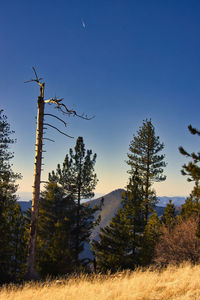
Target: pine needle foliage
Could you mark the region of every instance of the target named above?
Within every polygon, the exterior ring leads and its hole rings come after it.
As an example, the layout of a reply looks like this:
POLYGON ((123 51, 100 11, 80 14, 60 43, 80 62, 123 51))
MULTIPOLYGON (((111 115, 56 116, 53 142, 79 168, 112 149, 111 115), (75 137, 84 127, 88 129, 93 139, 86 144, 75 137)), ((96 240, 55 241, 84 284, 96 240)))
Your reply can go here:
MULTIPOLYGON (((193 153, 188 153, 181 145, 179 148, 180 153, 185 156, 192 159, 193 160, 188 163, 183 165, 183 169, 181 171, 182 175, 184 175, 188 176, 187 180, 189 181, 193 181, 198 182, 200 179, 200 167, 196 164, 200 162, 200 152, 196 153, 192 152, 193 153)), ((188 128, 191 134, 195 135, 196 134, 200 136, 200 131, 190 125, 189 124, 188 128)))
POLYGON ((75 214, 76 214, 75 203, 71 196, 66 196, 63 188, 54 182, 49 182, 41 197, 39 211, 38 231, 37 244, 37 267, 39 272, 43 277, 48 275, 55 276, 70 273, 74 271, 75 251, 75 214))
POLYGON ((161 226, 161 222, 158 217, 155 210, 150 216, 148 221, 145 227, 142 238, 142 244, 140 256, 140 261, 142 266, 146 266, 151 264, 153 259, 155 255, 155 248, 161 234, 161 229, 160 231, 161 226))
POLYGON ((175 225, 176 221, 176 215, 175 206, 172 202, 172 200, 169 200, 169 203, 166 205, 164 213, 162 217, 162 221, 168 228, 172 228, 175 225))
POLYGON ((94 196, 94 190, 97 183, 97 176, 95 172, 94 168, 96 161, 96 154, 92 155, 92 150, 86 150, 84 142, 82 137, 78 137, 74 149, 70 149, 64 160, 62 167, 58 163, 56 171, 49 174, 49 180, 54 182, 60 185, 64 191, 65 195, 70 195, 75 203, 75 208, 76 212, 75 216, 73 215, 74 220, 75 224, 75 238, 74 236, 75 244, 76 261, 75 263, 77 268, 81 267, 81 265, 85 263, 79 259, 79 254, 83 251, 85 242, 89 242, 89 238, 92 230, 95 225, 97 225, 100 220, 100 217, 95 221, 94 217, 95 213, 101 209, 103 203, 99 206, 92 207, 89 205, 82 202, 81 200, 91 198, 94 196))
POLYGON ((127 163, 130 167, 128 173, 133 174, 137 170, 143 186, 144 191, 145 203, 145 217, 147 223, 149 213, 153 210, 156 203, 157 203, 157 199, 151 187, 154 182, 160 182, 165 180, 167 176, 163 175, 165 165, 167 164, 164 162, 165 155, 159 153, 164 149, 164 144, 160 142, 160 137, 155 135, 155 129, 150 118, 150 120, 147 119, 143 121, 143 125, 139 129, 136 135, 133 136, 133 139, 130 143, 127 163))
POLYGON ((6 115, 4 115, 3 110, 0 110, 0 230, 1 234, 0 241, 0 282, 16 281, 20 279, 22 275, 22 267, 24 263, 25 255, 24 241, 23 236, 23 216, 20 208, 16 201, 17 199, 16 195, 17 187, 16 180, 21 178, 21 175, 13 171, 11 161, 14 155, 10 150, 10 146, 16 141, 10 137, 15 132, 10 129, 10 124, 8 123, 6 115))
MULTIPOLYGON (((200 152, 196 153, 192 152, 193 153, 189 153, 181 146, 179 149, 180 153, 186 157, 191 158, 191 161, 186 164, 183 165, 183 169, 181 171, 182 175, 189 177, 187 179, 190 183, 192 180, 195 184, 193 189, 190 195, 182 206, 181 213, 182 217, 187 218, 193 216, 200 218, 200 165, 199 167, 200 159, 200 152)), ((191 134, 200 136, 200 131, 190 125, 189 124, 188 128, 191 134)))

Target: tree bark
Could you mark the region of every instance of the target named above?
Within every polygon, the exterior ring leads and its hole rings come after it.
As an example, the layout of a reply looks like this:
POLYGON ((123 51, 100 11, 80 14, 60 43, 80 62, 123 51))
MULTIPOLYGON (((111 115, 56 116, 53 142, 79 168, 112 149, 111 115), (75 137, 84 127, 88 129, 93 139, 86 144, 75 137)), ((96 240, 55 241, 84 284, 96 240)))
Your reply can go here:
POLYGON ((40 187, 41 175, 42 153, 42 145, 43 133, 44 111, 44 103, 43 92, 42 90, 39 98, 38 96, 38 102, 37 121, 36 142, 35 155, 34 178, 33 190, 32 205, 31 223, 30 232, 30 236, 28 252, 27 269, 27 279, 37 279, 38 277, 37 273, 35 270, 35 259, 36 243, 37 231, 38 219, 39 207, 40 187))

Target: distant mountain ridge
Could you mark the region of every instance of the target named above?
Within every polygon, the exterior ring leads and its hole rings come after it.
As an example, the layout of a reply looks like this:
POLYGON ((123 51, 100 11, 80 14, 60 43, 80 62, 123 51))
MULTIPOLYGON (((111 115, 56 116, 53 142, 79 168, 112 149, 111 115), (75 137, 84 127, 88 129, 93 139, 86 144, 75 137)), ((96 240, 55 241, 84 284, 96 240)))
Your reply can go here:
MULTIPOLYGON (((180 207, 185 201, 187 197, 177 196, 170 197, 168 196, 158 196, 159 202, 157 206, 161 207, 165 207, 169 201, 170 200, 172 200, 172 204, 173 202, 175 206, 180 207)), ((107 194, 102 196, 95 199, 90 200, 86 200, 87 202, 96 203, 98 204, 102 198, 102 197, 107 198, 108 196, 111 202, 114 201, 118 201, 118 193, 121 193, 126 190, 122 189, 117 189, 107 194), (117 199, 114 200, 115 196, 117 199)), ((31 200, 25 201, 27 200, 20 201, 22 200, 18 200, 18 201, 20 204, 22 210, 24 211, 28 208, 31 208, 31 200)))
POLYGON ((187 197, 175 196, 171 197, 165 196, 160 196, 162 197, 158 197, 159 201, 158 206, 163 206, 164 208, 167 204, 168 202, 169 204, 169 200, 172 200, 172 202, 175 206, 180 207, 185 201, 187 197))

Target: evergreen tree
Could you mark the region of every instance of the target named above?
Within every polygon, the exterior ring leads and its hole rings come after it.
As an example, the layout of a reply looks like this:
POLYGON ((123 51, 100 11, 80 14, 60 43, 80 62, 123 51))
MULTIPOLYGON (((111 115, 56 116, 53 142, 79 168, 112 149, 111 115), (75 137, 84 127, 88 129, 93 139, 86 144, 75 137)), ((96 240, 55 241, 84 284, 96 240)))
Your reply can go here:
MULTIPOLYGON (((192 180, 195 184, 193 189, 190 195, 182 206, 181 215, 186 218, 190 217, 191 216, 196 216, 200 217, 200 167, 198 164, 200 161, 200 152, 196 153, 193 152, 189 154, 182 146, 179 149, 180 153, 185 156, 192 159, 188 164, 184 164, 182 169, 181 171, 182 175, 187 176, 189 177, 187 179, 190 183, 192 180)), ((200 131, 190 125, 189 124, 188 128, 191 134, 195 135, 196 134, 200 136, 200 131)))
POLYGON ((75 256, 75 231, 76 209, 74 200, 70 195, 66 195, 62 187, 54 182, 49 182, 47 185, 45 190, 42 194, 40 201, 38 226, 37 247, 37 268, 42 276, 51 275, 55 276, 69 273, 75 270, 74 266, 75 256))
MULTIPOLYGON (((200 167, 196 164, 200 162, 200 152, 197 153, 197 154, 193 152, 194 153, 189 154, 182 146, 178 148, 181 154, 192 159, 188 164, 184 164, 183 167, 183 169, 181 171, 182 175, 184 175, 189 176, 187 180, 190 181, 194 181, 196 184, 197 187, 200 179, 200 167)), ((191 134, 195 135, 196 134, 200 136, 200 131, 199 131, 195 128, 194 128, 190 125, 189 124, 188 128, 191 134)))
POLYGON ((85 204, 81 203, 81 200, 91 198, 94 196, 94 190, 97 183, 97 177, 94 171, 94 167, 96 160, 96 154, 92 155, 92 150, 85 150, 85 146, 82 137, 78 137, 74 151, 71 148, 68 154, 66 156, 62 167, 58 164, 56 172, 53 171, 49 176, 49 180, 56 182, 60 184, 64 190, 66 195, 70 195, 75 200, 76 208, 76 221, 75 232, 76 266, 80 265, 79 254, 83 251, 84 243, 89 241, 89 237, 92 229, 98 222, 100 220, 94 221, 94 214, 102 207, 90 207, 90 205, 85 204))
POLYGON ((168 228, 172 228, 175 224, 176 216, 175 207, 173 203, 172 204, 172 200, 169 200, 169 203, 166 205, 164 213, 162 219, 162 221, 168 228))
POLYGON ((140 180, 136 171, 134 175, 130 180, 129 184, 126 191, 123 195, 122 206, 118 211, 111 221, 111 223, 103 229, 100 230, 99 241, 93 241, 91 245, 97 259, 97 267, 100 271, 105 272, 110 269, 113 272, 124 269, 134 269, 139 262, 139 256, 141 244, 141 234, 144 229, 144 212, 142 200, 143 198, 143 191, 140 180))
POLYGON ((161 223, 155 211, 153 211, 153 212, 149 218, 149 219, 146 225, 143 233, 142 242, 141 252, 140 259, 142 265, 144 266, 149 265, 152 261, 154 257, 155 253, 155 248, 158 241, 161 233, 160 228, 161 230, 161 223))
POLYGON ((139 130, 136 137, 135 135, 130 143, 127 163, 131 168, 129 172, 130 174, 134 174, 135 170, 137 169, 143 185, 144 191, 144 196, 145 218, 147 223, 149 213, 153 210, 155 205, 157 201, 155 194, 151 188, 152 184, 156 182, 164 181, 167 177, 163 175, 163 168, 167 165, 164 161, 165 155, 159 155, 160 151, 162 151, 164 147, 164 144, 160 142, 159 136, 155 136, 155 129, 151 121, 146 119, 143 123, 143 126, 139 128, 139 130))
POLYGON ((12 252, 11 265, 11 269, 12 279, 16 281, 24 280, 23 279, 25 274, 26 268, 26 262, 27 254, 25 231, 25 222, 22 210, 21 209, 19 203, 15 203, 13 206, 12 213, 10 217, 11 231, 11 237, 12 237, 10 241, 12 252))
POLYGON ((190 192, 190 196, 186 199, 185 203, 181 206, 181 216, 184 218, 188 218, 193 216, 194 217, 200 217, 200 189, 199 184, 200 183, 196 182, 194 187, 191 193, 190 192))
POLYGON ((21 274, 21 267, 24 262, 24 241, 22 237, 23 235, 23 217, 19 205, 16 204, 16 197, 15 193, 17 190, 16 180, 21 178, 20 174, 14 173, 12 169, 11 160, 13 157, 13 153, 9 150, 10 145, 16 141, 10 137, 15 131, 11 131, 10 126, 7 120, 7 117, 3 114, 3 110, 0 110, 0 229, 1 233, 0 244, 0 282, 7 282, 11 280, 16 280, 20 278, 21 274))

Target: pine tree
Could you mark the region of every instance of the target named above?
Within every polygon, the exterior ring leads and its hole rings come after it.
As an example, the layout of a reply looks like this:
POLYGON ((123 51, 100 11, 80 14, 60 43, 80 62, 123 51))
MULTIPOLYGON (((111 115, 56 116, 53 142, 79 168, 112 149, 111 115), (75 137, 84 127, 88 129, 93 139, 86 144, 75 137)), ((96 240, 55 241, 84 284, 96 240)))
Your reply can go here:
POLYGON ((110 271, 114 272, 125 269, 133 269, 139 264, 139 256, 141 244, 141 234, 144 229, 144 212, 142 200, 143 198, 143 190, 138 176, 136 171, 133 177, 131 178, 126 191, 123 195, 122 206, 113 218, 108 226, 100 230, 99 241, 93 241, 91 245, 97 259, 97 268, 102 272, 110 271))
POLYGON ((171 228, 175 225, 176 217, 176 213, 174 203, 173 205, 172 200, 169 200, 169 203, 166 205, 164 213, 162 218, 162 222, 170 229, 171 228))
POLYGON ((200 217, 200 189, 199 182, 196 182, 194 187, 191 193, 190 192, 190 196, 186 199, 185 203, 181 206, 181 216, 185 219, 193 216, 194 217, 200 217))
POLYGON ((89 205, 81 203, 81 200, 91 198, 94 196, 94 190, 97 183, 97 177, 94 171, 94 167, 96 160, 96 154, 92 155, 92 150, 85 150, 85 146, 82 137, 78 137, 74 151, 71 148, 69 151, 69 156, 67 153, 62 167, 58 164, 56 172, 53 171, 49 176, 49 180, 59 183, 63 188, 66 194, 71 196, 75 200, 76 206, 76 226, 75 230, 76 256, 76 263, 77 267, 80 265, 79 254, 83 251, 84 243, 89 241, 89 237, 92 229, 98 222, 100 220, 94 221, 94 214, 102 207, 90 207, 89 205))
POLYGON ((141 253, 140 257, 141 265, 145 266, 150 264, 152 261, 154 257, 155 253, 155 248, 158 241, 161 233, 160 229, 161 227, 161 223, 155 211, 153 211, 153 212, 149 218, 149 219, 146 225, 143 233, 142 242, 141 253))
MULTIPOLYGON (((189 154, 182 146, 178 148, 181 154, 192 159, 187 165, 185 164, 184 163, 183 168, 181 171, 182 175, 184 175, 189 176, 187 180, 190 181, 194 181, 197 185, 200 179, 200 168, 197 164, 199 161, 200 163, 200 152, 197 153, 197 154, 193 152, 194 153, 189 154)), ((196 134, 200 136, 200 131, 199 131, 195 128, 194 128, 190 125, 189 124, 188 128, 191 134, 195 135, 196 134)))
MULTIPOLYGON (((187 218, 191 216, 196 216, 200 218, 200 167, 198 164, 200 161, 200 152, 196 153, 193 152, 189 154, 182 146, 179 149, 180 153, 185 156, 192 159, 188 164, 184 164, 182 169, 181 171, 182 175, 187 176, 189 177, 187 179, 190 183, 192 180, 195 184, 193 189, 190 195, 186 200, 184 204, 182 205, 181 214, 184 218, 187 218)), ((191 134, 195 135, 196 134, 200 136, 200 131, 190 125, 189 124, 188 128, 191 134)))
POLYGON ((42 276, 51 275, 55 276, 73 272, 75 270, 74 266, 75 256, 75 231, 76 209, 74 200, 70 195, 66 195, 63 188, 54 182, 49 182, 46 187, 45 191, 41 195, 39 212, 37 246, 36 257, 38 271, 42 276))
POLYGON ((12 213, 10 217, 11 233, 11 237, 12 237, 10 241, 12 251, 11 268, 10 272, 12 275, 12 279, 15 281, 20 281, 24 279, 26 269, 27 249, 25 233, 25 222, 22 210, 21 209, 19 203, 15 203, 13 206, 12 213))
POLYGON ((164 181, 167 177, 163 175, 163 168, 167 165, 164 161, 165 156, 163 154, 159 155, 159 153, 164 149, 164 144, 160 142, 159 136, 155 136, 155 129, 151 121, 146 119, 143 123, 143 126, 139 128, 137 134, 130 143, 127 163, 131 168, 129 172, 132 175, 135 171, 137 169, 143 185, 144 191, 145 218, 147 223, 149 213, 153 210, 156 203, 157 203, 157 199, 151 187, 154 182, 164 181))
POLYGON ((7 117, 3 114, 3 110, 0 110, 0 230, 1 234, 0 243, 0 282, 7 282, 11 280, 16 280, 20 278, 21 266, 24 262, 21 254, 24 253, 23 242, 23 238, 18 240, 18 236, 22 234, 23 236, 23 217, 21 213, 20 207, 17 205, 16 200, 17 199, 15 194, 17 190, 16 180, 21 178, 21 175, 13 172, 11 162, 13 155, 9 148, 11 144, 12 144, 16 141, 10 137, 15 131, 11 131, 10 126, 7 120, 7 117))

